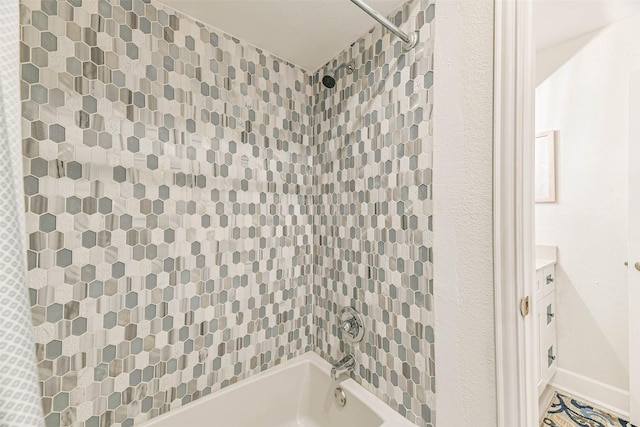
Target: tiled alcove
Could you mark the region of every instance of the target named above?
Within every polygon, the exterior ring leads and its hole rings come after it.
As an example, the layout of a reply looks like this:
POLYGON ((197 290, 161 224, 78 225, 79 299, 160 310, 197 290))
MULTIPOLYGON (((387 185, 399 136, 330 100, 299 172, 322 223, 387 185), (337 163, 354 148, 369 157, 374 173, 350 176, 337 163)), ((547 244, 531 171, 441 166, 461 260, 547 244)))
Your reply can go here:
POLYGON ((126 425, 161 414, 311 349, 333 359, 341 353, 334 316, 342 305, 354 305, 368 317, 370 334, 356 351, 363 360, 355 378, 417 424, 433 423, 434 383, 431 260, 431 160, 432 32, 433 6, 426 1, 411 1, 393 19, 421 32, 421 48, 404 55, 398 40, 376 28, 339 57, 340 61, 356 60, 356 71, 331 91, 321 88, 317 76, 150 1, 26 0, 21 3, 23 145, 28 236, 29 281, 44 406, 48 425, 126 425))

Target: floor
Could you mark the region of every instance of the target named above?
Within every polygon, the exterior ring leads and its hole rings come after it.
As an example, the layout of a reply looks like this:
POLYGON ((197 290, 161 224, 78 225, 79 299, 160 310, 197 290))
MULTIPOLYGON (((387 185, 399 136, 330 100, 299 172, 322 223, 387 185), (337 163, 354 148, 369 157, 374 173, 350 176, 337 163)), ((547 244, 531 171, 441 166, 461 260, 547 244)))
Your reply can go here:
POLYGON ((542 418, 541 427, 636 427, 627 421, 598 408, 590 404, 559 393, 556 393, 542 418))

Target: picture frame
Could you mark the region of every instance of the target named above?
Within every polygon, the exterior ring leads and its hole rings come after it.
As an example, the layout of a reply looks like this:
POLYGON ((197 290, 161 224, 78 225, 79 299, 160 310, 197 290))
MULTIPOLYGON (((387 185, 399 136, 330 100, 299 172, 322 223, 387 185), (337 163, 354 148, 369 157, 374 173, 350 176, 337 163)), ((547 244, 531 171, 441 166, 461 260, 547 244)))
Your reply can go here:
POLYGON ((551 203, 556 202, 556 131, 544 131, 536 134, 535 139, 535 203, 551 203))

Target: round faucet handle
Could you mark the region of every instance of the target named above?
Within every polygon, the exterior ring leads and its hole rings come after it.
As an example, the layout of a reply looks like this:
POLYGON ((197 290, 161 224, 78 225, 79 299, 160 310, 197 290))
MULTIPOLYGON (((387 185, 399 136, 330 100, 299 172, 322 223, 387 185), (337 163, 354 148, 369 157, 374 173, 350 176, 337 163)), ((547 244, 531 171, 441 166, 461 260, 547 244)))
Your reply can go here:
POLYGON ((342 337, 345 341, 353 343, 361 341, 364 335, 364 323, 360 314, 350 307, 345 307, 341 312, 338 326, 342 331, 342 337))
POLYGON ((352 329, 352 321, 347 320, 347 321, 342 322, 341 327, 344 332, 349 333, 352 329))

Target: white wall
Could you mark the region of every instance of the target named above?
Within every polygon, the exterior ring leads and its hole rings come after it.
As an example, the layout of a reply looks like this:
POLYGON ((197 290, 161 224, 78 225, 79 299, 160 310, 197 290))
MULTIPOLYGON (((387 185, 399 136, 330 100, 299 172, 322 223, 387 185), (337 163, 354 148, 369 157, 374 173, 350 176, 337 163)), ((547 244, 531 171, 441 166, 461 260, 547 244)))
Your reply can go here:
MULTIPOLYGON (((558 245, 560 262, 557 267, 558 368, 628 391, 627 282, 625 262, 627 258, 627 181, 629 72, 640 69, 640 14, 576 39, 538 53, 539 86, 536 91, 536 131, 558 130, 557 151, 557 203, 536 205, 536 239, 538 244, 558 245)), ((574 390, 588 395, 590 390, 574 390)))
POLYGON ((493 34, 493 0, 470 0, 458 1, 438 0, 435 46, 435 78, 437 82, 434 101, 434 226, 438 231, 434 238, 434 279, 436 339, 436 423, 437 427, 496 426, 496 397, 494 328, 492 204, 493 34))

